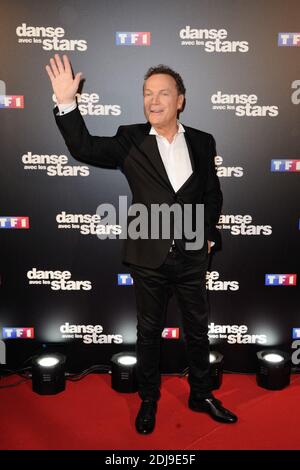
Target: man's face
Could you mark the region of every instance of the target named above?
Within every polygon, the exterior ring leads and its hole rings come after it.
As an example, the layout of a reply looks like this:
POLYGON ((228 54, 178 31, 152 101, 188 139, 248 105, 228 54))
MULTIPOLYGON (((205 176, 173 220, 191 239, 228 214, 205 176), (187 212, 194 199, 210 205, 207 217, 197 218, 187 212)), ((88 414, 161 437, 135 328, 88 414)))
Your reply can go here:
POLYGON ((145 81, 144 86, 144 114, 152 126, 160 128, 167 128, 174 125, 176 123, 177 115, 177 111, 182 107, 184 99, 184 95, 179 95, 177 89, 175 80, 172 76, 165 74, 154 74, 145 81))

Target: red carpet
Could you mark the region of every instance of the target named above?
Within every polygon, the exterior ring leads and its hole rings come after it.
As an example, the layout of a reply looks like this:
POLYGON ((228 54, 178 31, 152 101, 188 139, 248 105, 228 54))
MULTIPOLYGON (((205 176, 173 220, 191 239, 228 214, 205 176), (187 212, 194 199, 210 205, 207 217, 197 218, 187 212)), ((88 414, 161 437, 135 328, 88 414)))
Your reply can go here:
MULTIPOLYGON (((157 449, 182 449, 187 450, 236 449, 300 449, 299 434, 300 409, 299 405, 300 387, 300 375, 293 375, 291 386, 279 392, 271 392, 257 387, 254 375, 225 375, 221 389, 215 393, 216 397, 222 400, 225 405, 239 416, 239 422, 232 425, 220 424, 214 421, 208 415, 192 412, 187 408, 188 386, 186 378, 170 377, 162 377, 162 396, 159 404, 156 429, 152 435, 141 436, 136 433, 134 427, 135 416, 140 402, 137 394, 118 394, 111 389, 110 376, 93 374, 78 382, 68 382, 66 391, 56 396, 43 397, 31 392, 31 381, 12 388, 0 389, 0 401, 1 423, 0 450, 57 449, 115 449, 157 449)), ((0 380, 1 385, 15 381, 16 376, 0 380)))

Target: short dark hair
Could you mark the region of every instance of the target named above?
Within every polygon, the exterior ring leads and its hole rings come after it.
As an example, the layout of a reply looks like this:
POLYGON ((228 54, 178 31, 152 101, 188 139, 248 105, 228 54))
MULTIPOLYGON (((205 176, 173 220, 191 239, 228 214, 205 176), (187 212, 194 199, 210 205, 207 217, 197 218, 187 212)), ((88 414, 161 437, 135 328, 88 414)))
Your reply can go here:
POLYGON ((184 95, 185 97, 186 89, 184 85, 182 77, 179 74, 169 67, 165 65, 161 64, 149 68, 144 77, 144 82, 150 77, 153 75, 158 74, 164 74, 169 75, 174 78, 174 79, 176 83, 176 87, 179 95, 184 95))

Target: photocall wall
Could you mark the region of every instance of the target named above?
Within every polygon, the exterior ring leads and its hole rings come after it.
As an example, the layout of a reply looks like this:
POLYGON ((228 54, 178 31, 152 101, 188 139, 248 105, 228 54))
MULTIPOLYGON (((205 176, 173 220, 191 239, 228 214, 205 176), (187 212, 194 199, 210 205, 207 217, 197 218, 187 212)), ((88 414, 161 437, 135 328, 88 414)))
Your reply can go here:
MULTIPOLYGON (((224 196, 224 204, 218 226, 222 236, 222 250, 213 254, 207 277, 207 286, 210 304, 209 332, 212 348, 223 352, 227 370, 246 372, 255 369, 255 352, 264 347, 283 347, 290 352, 294 340, 300 337, 298 274, 299 270, 300 72, 300 0, 277 1, 207 0, 164 1, 118 0, 71 0, 42 2, 35 0, 1 0, 0 52, 1 56, 0 81, 1 156, 0 215, 1 254, 0 263, 0 364, 12 367, 20 366, 34 353, 55 348, 67 352, 69 368, 77 369, 94 364, 109 365, 112 353, 134 349, 136 337, 136 315, 133 285, 128 271, 121 261, 122 239, 99 239, 97 232, 101 224, 95 215, 100 204, 109 203, 118 209, 120 196, 127 196, 129 206, 132 196, 122 172, 97 168, 77 162, 69 153, 54 121, 53 110, 56 101, 44 66, 55 53, 68 55, 75 73, 82 71, 83 81, 77 98, 79 108, 92 135, 113 136, 120 125, 144 122, 142 87, 144 74, 150 66, 164 63, 182 74, 187 91, 185 111, 180 116, 181 123, 213 134, 217 144, 216 166, 224 196)), ((180 313, 173 298, 170 303, 162 338, 162 372, 183 372, 186 367, 180 313)))

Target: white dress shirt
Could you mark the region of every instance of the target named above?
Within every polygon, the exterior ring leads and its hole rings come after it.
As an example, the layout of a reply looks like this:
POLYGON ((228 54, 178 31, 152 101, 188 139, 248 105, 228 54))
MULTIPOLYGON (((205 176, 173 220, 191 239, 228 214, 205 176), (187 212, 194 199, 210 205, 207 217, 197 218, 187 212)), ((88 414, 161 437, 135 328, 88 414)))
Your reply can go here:
POLYGON ((155 135, 161 157, 169 179, 175 192, 177 192, 180 188, 191 175, 193 171, 185 138, 184 136, 185 130, 181 123, 177 120, 178 130, 171 143, 164 137, 157 132, 153 126, 151 128, 149 134, 155 135))

